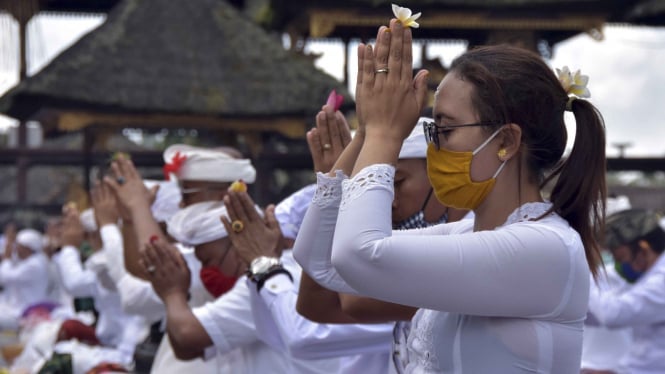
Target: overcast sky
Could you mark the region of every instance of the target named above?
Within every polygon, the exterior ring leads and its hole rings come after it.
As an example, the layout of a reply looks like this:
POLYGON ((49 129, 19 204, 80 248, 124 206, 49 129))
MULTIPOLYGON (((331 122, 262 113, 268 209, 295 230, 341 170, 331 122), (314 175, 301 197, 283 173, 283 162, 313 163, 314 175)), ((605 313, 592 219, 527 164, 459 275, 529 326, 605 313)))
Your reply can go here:
MULTIPOLYGON (((626 156, 665 156, 665 70, 662 66, 665 61, 665 28, 609 26, 604 29, 604 40, 599 42, 586 35, 580 35, 558 44, 555 49, 551 63, 553 67, 569 66, 571 70, 581 69, 582 73, 590 76, 589 88, 592 96, 591 101, 600 109, 606 120, 608 143, 608 155, 616 155, 617 151, 611 144, 628 142, 633 144, 626 152, 626 156)), ((29 68, 29 74, 36 72, 55 55, 103 21, 102 17, 86 17, 40 16, 29 26, 29 36, 31 64, 29 68)), ((0 15, 0 85, 0 94, 17 83, 17 76, 15 44, 17 38, 5 32, 10 27, 15 27, 8 17, 0 15)), ((324 52, 324 56, 317 61, 317 65, 338 78, 342 77, 341 61, 342 45, 329 43, 310 43, 309 50, 324 52)), ((458 54, 463 52, 464 46, 460 44, 430 46, 429 57, 441 56, 446 66, 458 54)), ((6 118, 0 118, 0 132, 12 123, 6 118)), ((354 66, 355 56, 351 55, 350 66, 354 66)), ((355 72, 351 72, 351 83, 355 78, 355 72)), ((413 56, 419 56, 420 52, 416 49, 413 56)))

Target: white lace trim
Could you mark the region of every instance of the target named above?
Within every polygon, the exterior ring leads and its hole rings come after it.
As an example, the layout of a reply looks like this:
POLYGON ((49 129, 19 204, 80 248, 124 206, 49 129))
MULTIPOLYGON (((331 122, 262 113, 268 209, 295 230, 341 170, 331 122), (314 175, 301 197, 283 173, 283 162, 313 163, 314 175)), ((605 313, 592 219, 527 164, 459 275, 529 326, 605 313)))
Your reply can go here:
MULTIPOLYGON (((502 226, 504 226, 519 222, 536 220, 538 218, 542 216, 552 207, 552 203, 548 202, 531 202, 522 205, 519 207, 509 215, 506 221, 502 226)), ((549 213, 549 215, 553 215, 555 213, 549 213)))
POLYGON ((317 188, 312 199, 312 204, 315 204, 321 208, 328 206, 337 201, 340 201, 342 196, 342 190, 341 186, 343 181, 348 178, 341 170, 335 170, 335 177, 331 177, 326 173, 317 172, 317 188))
POLYGON ((342 181, 342 201, 340 207, 340 211, 350 204, 372 187, 382 187, 392 192, 394 187, 394 183, 395 167, 388 164, 375 164, 363 168, 355 177, 342 181))
MULTIPOLYGON (((427 372, 434 372, 438 369, 438 359, 436 352, 434 341, 434 326, 436 318, 441 314, 437 312, 425 309, 420 311, 421 313, 417 321, 417 328, 412 330, 413 338, 412 343, 414 350, 414 360, 419 368, 427 372)), ((408 358, 412 358, 410 354, 408 358)))

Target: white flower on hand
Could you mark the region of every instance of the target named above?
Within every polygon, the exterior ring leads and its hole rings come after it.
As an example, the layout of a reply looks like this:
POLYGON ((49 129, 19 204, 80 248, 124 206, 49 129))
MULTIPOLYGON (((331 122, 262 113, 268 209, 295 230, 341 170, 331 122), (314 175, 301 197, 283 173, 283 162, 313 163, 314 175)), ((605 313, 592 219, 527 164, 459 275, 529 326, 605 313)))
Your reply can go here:
POLYGON ((576 96, 579 98, 590 98, 590 92, 587 86, 589 79, 588 75, 582 75, 579 69, 572 75, 567 66, 565 66, 561 69, 556 69, 557 75, 559 80, 567 94, 571 94, 576 96))
POLYGON ((399 6, 395 4, 392 4, 392 10, 396 18, 401 22, 403 26, 408 27, 418 28, 419 24, 415 21, 421 16, 421 12, 416 14, 412 15, 412 11, 408 8, 399 6))

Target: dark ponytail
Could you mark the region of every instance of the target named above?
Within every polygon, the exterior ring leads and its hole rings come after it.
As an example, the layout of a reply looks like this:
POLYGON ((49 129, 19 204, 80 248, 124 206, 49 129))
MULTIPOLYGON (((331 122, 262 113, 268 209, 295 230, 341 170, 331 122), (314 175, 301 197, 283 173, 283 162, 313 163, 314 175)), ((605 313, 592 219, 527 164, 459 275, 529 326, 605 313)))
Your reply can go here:
POLYGON ((606 187, 605 127, 602 116, 594 106, 586 100, 578 99, 572 99, 571 108, 576 120, 576 138, 570 155, 557 166, 544 182, 545 183, 558 176, 550 198, 553 205, 552 210, 567 220, 572 227, 578 232, 585 246, 586 257, 591 271, 595 278, 602 260, 598 240, 603 231, 605 215, 606 187))

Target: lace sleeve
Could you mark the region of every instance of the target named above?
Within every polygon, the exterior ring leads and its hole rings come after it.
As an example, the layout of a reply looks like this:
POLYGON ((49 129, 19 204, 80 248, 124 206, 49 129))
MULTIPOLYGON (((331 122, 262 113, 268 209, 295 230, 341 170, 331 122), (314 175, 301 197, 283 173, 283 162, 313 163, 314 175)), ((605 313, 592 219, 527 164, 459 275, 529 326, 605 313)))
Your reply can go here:
POLYGON ((317 187, 314 195, 312 199, 312 203, 322 209, 333 204, 339 204, 342 194, 341 183, 348 177, 340 170, 335 171, 335 177, 330 177, 329 175, 319 172, 317 174, 317 187))
POLYGON ((355 293, 339 276, 332 266, 330 259, 332 248, 332 244, 342 193, 342 181, 347 178, 341 171, 337 171, 335 178, 322 173, 317 173, 317 189, 303 220, 301 227, 296 239, 293 251, 294 257, 308 275, 318 283, 327 288, 338 292, 355 293))
POLYGON ((394 182, 395 168, 387 164, 376 164, 363 168, 353 179, 342 181, 342 200, 340 210, 343 210, 352 203, 366 191, 374 187, 387 190, 394 195, 394 182))

